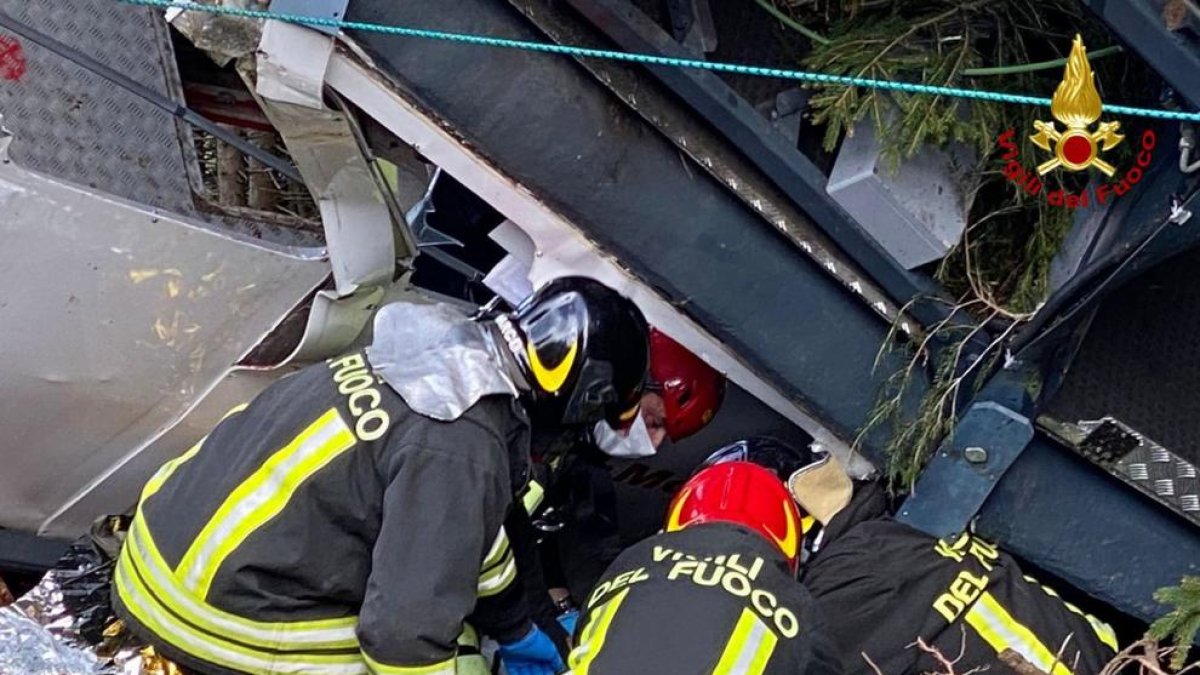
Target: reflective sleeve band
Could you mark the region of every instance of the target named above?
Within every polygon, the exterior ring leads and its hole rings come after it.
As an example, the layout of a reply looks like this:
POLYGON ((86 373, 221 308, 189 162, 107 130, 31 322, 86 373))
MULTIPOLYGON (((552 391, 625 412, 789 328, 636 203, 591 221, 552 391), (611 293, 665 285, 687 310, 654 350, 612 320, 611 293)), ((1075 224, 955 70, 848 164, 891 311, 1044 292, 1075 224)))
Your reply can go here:
POLYGON ((1085 619, 1088 623, 1099 640, 1115 652, 1120 651, 1115 632, 1110 626, 1094 616, 1084 612, 1074 604, 1064 601, 1054 589, 1041 583, 1036 578, 1026 575, 1023 580, 1039 587, 1046 594, 1059 600, 1067 610, 1085 619))
POLYGON ((448 660, 425 666, 399 666, 383 664, 372 658, 364 652, 363 657, 370 673, 377 675, 455 675, 456 671, 455 661, 453 657, 448 660))
POLYGON ((486 570, 495 566, 503 560, 505 556, 509 554, 509 540, 505 529, 502 525, 488 552, 485 556, 481 566, 481 570, 486 570))
POLYGON ((744 609, 714 671, 714 675, 763 675, 779 638, 749 609, 744 609))
POLYGON ((517 576, 517 570, 515 561, 505 529, 502 525, 482 564, 476 593, 480 597, 489 597, 505 591, 517 576))
POLYGON ((456 641, 459 647, 465 647, 476 650, 480 649, 481 643, 478 632, 473 626, 468 623, 464 623, 462 631, 456 641))
POLYGON ((477 588, 477 596, 482 597, 489 597, 504 591, 515 579, 517 575, 516 563, 510 550, 502 563, 491 569, 483 572, 480 577, 477 588))
POLYGON ((522 502, 525 512, 530 515, 534 513, 544 500, 545 490, 543 486, 535 480, 530 480, 522 497, 522 502))
POLYGON ((628 595, 630 589, 626 588, 590 613, 580 635, 580 644, 570 653, 569 662, 572 675, 587 675, 589 667, 598 656, 603 647, 613 620, 623 601, 628 595))
POLYGON ((1012 649, 1042 672, 1052 675, 1073 675, 1068 667, 1057 659, 1055 652, 1050 650, 1030 629, 1016 621, 1011 615, 990 593, 985 591, 976 601, 965 617, 968 624, 999 654, 1006 649, 1012 649))
POLYGON ((275 453, 229 495, 192 543, 176 569, 176 578, 198 598, 206 598, 213 579, 223 562, 253 533, 281 512, 298 488, 328 464, 355 445, 357 439, 336 408, 331 408, 294 438, 290 443, 275 453))

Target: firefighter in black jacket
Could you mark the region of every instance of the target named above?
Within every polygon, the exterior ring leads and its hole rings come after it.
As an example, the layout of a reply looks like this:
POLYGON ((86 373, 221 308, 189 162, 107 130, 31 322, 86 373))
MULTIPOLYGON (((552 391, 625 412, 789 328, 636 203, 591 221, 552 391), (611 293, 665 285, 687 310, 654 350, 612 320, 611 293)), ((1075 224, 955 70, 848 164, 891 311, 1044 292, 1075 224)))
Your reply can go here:
POLYGON ((811 598, 795 578, 803 536, 800 514, 783 485, 771 472, 748 462, 731 462, 700 471, 682 487, 671 505, 664 533, 649 538, 624 551, 604 574, 589 598, 575 635, 578 645, 569 656, 573 675, 637 675, 644 674, 791 675, 840 673, 840 662, 825 638, 811 598))
POLYGON ((899 675, 929 672, 938 666, 934 655, 915 643, 918 639, 955 663, 957 673, 985 667, 991 672, 1004 673, 1022 661, 1049 675, 1096 675, 1112 659, 1118 649, 1115 634, 1109 626, 1061 598, 1056 591, 1023 573, 1015 559, 984 540, 966 533, 953 542, 943 542, 886 517, 856 524, 821 550, 807 568, 804 581, 830 620, 830 627, 845 656, 848 672, 873 673, 861 655, 866 654, 886 673, 899 675))
POLYGON ((563 669, 558 650, 527 618, 512 551, 502 523, 527 475, 531 424, 540 431, 586 429, 602 418, 619 427, 635 418, 647 369, 647 326, 634 304, 596 281, 568 277, 551 282, 513 313, 471 319, 446 305, 394 304, 379 311, 372 347, 307 368, 272 385, 247 406, 235 410, 191 450, 162 467, 145 486, 114 579, 117 614, 168 656, 202 673, 382 673, 402 675, 454 674, 465 619, 501 644, 500 655, 512 675, 538 675, 563 669))
POLYGON ((802 509, 819 516, 825 523, 820 549, 806 562, 802 579, 828 622, 829 630, 840 651, 847 673, 875 673, 867 657, 886 675, 906 675, 941 671, 934 649, 961 673, 983 668, 992 673, 1012 672, 1024 662, 1049 675, 1095 675, 1115 654, 1118 645, 1112 628, 1063 599, 1052 589, 1022 572, 1016 560, 985 540, 966 533, 953 542, 943 542, 885 516, 885 501, 878 483, 862 483, 851 499, 848 480, 844 499, 830 498, 827 479, 820 484, 807 480, 823 459, 806 449, 795 449, 772 439, 741 441, 713 454, 708 464, 726 460, 751 461, 772 470, 784 481, 802 509))

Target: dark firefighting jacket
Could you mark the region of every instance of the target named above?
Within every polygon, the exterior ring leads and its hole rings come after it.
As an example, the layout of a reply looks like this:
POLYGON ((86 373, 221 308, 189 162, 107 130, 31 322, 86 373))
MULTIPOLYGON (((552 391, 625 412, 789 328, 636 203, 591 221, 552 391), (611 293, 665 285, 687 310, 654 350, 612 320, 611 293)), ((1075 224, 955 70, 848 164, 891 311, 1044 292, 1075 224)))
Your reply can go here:
POLYGON ((203 672, 453 674, 456 641, 468 616, 477 629, 503 642, 518 639, 530 628, 512 554, 502 522, 527 471, 528 424, 511 395, 484 395, 454 421, 439 421, 416 413, 372 369, 363 351, 309 367, 272 385, 245 408, 234 411, 194 448, 161 468, 145 487, 115 575, 115 602, 119 614, 170 656, 203 672))
POLYGON ((622 552, 590 595, 574 636, 578 645, 569 656, 573 675, 694 675, 825 674, 841 672, 837 654, 825 636, 811 597, 790 573, 780 554, 758 535, 732 524, 706 524, 651 537, 622 552))
POLYGON ((839 647, 848 672, 874 673, 861 654, 865 654, 887 675, 941 672, 932 655, 915 642, 920 639, 952 661, 961 656, 953 669, 960 673, 984 666, 992 673, 1009 673, 1014 655, 1000 656, 1008 649, 1040 671, 1054 675, 1097 674, 1114 655, 1117 644, 1112 628, 1060 598, 1055 591, 1023 573, 1014 559, 981 539, 966 534, 953 543, 944 543, 890 519, 876 519, 857 524, 827 545, 805 569, 802 580, 816 599, 839 647))

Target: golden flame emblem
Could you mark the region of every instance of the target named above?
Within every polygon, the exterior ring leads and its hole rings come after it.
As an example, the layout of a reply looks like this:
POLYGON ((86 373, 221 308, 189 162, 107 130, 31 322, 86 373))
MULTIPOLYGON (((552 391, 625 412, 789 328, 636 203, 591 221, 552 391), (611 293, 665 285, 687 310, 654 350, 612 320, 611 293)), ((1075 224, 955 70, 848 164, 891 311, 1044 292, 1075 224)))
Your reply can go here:
POLYGON ((1115 167, 1099 158, 1099 153, 1108 151, 1119 144, 1125 137, 1119 133, 1119 122, 1101 122, 1094 133, 1088 129, 1101 116, 1102 106, 1081 36, 1076 34, 1065 68, 1064 77, 1053 95, 1051 109, 1054 118, 1066 126, 1066 131, 1060 131, 1054 122, 1034 121, 1036 133, 1029 138, 1038 147, 1054 153, 1055 157, 1038 166, 1039 176, 1061 166, 1072 171, 1080 171, 1094 166, 1108 176, 1114 175, 1115 167))

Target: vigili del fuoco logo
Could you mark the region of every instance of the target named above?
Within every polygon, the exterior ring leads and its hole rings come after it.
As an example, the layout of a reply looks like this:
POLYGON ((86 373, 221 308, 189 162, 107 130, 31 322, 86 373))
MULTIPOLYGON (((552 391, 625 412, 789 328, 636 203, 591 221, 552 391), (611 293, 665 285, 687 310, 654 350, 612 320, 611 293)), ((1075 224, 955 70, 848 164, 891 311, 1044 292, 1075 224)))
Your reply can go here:
POLYGON ((1154 131, 1147 128, 1141 135, 1140 146, 1133 163, 1117 178, 1118 169, 1101 156, 1125 140, 1118 121, 1100 121, 1103 107, 1081 36, 1076 35, 1066 65, 1063 79, 1056 89, 1052 99, 1051 112, 1055 121, 1036 120, 1033 125, 1035 132, 1028 138, 1034 145, 1051 155, 1033 170, 1027 169, 1019 160, 1020 149, 1015 140, 1017 131, 1010 128, 999 136, 997 143, 1004 150, 1005 176, 1033 196, 1044 194, 1049 204, 1073 209, 1106 204, 1111 200, 1126 194, 1140 181, 1151 161, 1156 142, 1154 131), (1086 187, 1079 193, 1070 193, 1062 189, 1046 191, 1041 177, 1055 170, 1080 172, 1095 168, 1109 180, 1086 187))

